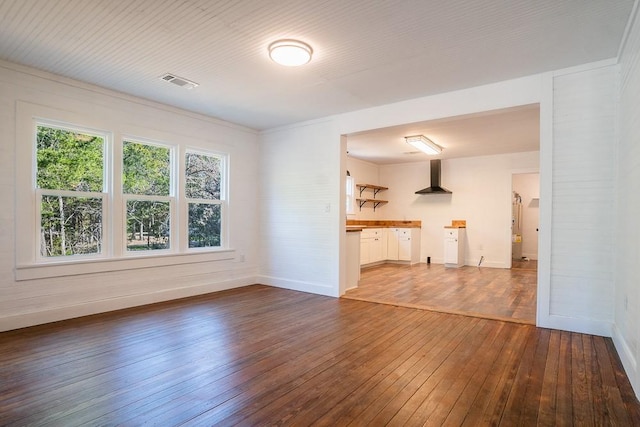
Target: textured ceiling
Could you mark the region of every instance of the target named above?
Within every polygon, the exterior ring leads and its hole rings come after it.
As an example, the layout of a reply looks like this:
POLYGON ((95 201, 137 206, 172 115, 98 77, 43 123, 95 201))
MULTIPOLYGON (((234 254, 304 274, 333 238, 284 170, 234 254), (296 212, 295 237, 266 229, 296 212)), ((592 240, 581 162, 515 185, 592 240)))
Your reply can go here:
POLYGON ((0 59, 21 64, 241 124, 256 129, 265 129, 305 120, 591 62, 616 56, 633 4, 633 0, 273 0, 0 0, 0 59), (309 65, 299 68, 286 68, 272 63, 267 56, 267 44, 279 38, 298 38, 312 45, 316 54, 309 65), (189 91, 158 79, 167 71, 201 84, 189 91))
POLYGON ((535 151, 539 151, 539 106, 536 104, 475 114, 396 126, 349 135, 347 141, 348 153, 351 157, 377 164, 392 164, 425 161, 435 158, 442 159, 491 155, 509 153, 535 151), (410 135, 424 135, 443 148, 443 152, 436 156, 426 155, 406 143, 404 137, 410 135))

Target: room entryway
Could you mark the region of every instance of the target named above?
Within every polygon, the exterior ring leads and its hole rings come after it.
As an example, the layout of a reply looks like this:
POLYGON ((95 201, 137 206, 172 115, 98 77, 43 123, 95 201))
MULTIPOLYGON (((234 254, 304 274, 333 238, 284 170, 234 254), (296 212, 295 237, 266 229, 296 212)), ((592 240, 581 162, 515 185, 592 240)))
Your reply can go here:
POLYGON ((511 228, 512 268, 525 269, 537 269, 538 247, 539 207, 539 194, 540 182, 539 173, 514 173, 512 176, 512 207, 511 228))

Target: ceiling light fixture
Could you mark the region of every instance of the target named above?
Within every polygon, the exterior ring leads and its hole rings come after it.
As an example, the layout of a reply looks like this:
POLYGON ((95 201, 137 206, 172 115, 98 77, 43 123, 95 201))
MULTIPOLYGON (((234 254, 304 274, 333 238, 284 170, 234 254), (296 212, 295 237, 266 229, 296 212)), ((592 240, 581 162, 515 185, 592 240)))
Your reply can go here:
POLYGON ((282 39, 271 43, 268 48, 270 58, 277 63, 286 66, 300 66, 310 62, 313 51, 311 46, 301 41, 290 39, 282 39))
POLYGON ((441 147, 429 139, 422 135, 416 135, 412 136, 406 136, 405 138, 406 142, 416 148, 429 155, 436 155, 442 153, 442 147, 441 147))

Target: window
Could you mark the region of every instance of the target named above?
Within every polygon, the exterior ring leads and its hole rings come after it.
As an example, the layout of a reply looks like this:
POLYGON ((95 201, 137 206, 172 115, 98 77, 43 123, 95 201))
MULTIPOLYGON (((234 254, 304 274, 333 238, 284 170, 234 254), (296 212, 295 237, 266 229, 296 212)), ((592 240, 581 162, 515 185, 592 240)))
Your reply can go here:
POLYGON ((106 205, 105 178, 105 147, 106 135, 99 135, 83 130, 66 129, 52 125, 40 124, 36 130, 36 212, 39 219, 39 256, 45 258, 92 254, 101 254, 103 250, 104 212, 106 205))
POLYGON ((129 137, 114 142, 111 132, 94 130, 37 118, 35 122, 35 161, 36 169, 31 182, 35 202, 33 207, 37 225, 31 234, 34 242, 30 249, 38 252, 31 262, 78 259, 117 258, 126 256, 203 251, 223 248, 226 201, 226 156, 201 149, 187 149, 178 144, 161 143, 153 140, 129 137))
POLYGON ((185 156, 185 192, 188 208, 188 248, 217 247, 221 245, 222 189, 223 166, 224 162, 222 157, 193 152, 187 152, 185 156))
POLYGON ((174 199, 171 195, 172 181, 172 149, 168 147, 158 146, 132 141, 124 141, 122 153, 123 164, 122 185, 122 190, 126 207, 126 251, 137 251, 166 250, 171 248, 171 212, 174 199))
POLYGON ((354 195, 355 189, 354 180, 352 176, 348 175, 346 178, 346 214, 355 214, 354 202, 355 203, 354 195))

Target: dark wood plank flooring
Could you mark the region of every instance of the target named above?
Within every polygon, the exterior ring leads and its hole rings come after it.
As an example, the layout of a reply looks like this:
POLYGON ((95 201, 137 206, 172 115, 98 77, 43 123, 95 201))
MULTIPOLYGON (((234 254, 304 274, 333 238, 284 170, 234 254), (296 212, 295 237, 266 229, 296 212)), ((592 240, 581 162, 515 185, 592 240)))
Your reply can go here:
POLYGON ((352 300, 331 298, 256 285, 225 292, 0 333, 0 426, 210 425, 443 425, 486 426, 571 425, 581 426, 640 425, 640 407, 625 376, 610 339, 573 333, 540 329, 533 326, 352 300))
POLYGON ((455 314, 459 314, 535 325, 536 320, 537 271, 525 268, 511 269, 481 268, 466 266, 459 268, 446 268, 441 264, 429 264, 423 263, 412 265, 387 263, 362 269, 358 287, 347 291, 343 297, 351 299, 416 308, 455 314))

